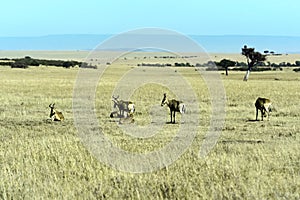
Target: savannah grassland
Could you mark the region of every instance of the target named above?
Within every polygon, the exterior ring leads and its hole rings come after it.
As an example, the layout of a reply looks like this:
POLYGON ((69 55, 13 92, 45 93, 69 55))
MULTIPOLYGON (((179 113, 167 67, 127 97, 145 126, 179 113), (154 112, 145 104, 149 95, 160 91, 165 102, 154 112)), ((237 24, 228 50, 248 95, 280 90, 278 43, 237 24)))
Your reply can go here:
MULTIPOLYGON (((26 69, 13 69, 6 67, 0 67, 0 199, 165 199, 300 199, 300 123, 300 76, 289 68, 282 71, 252 72, 248 82, 242 82, 244 72, 229 72, 228 78, 219 71, 226 93, 226 119, 218 142, 206 157, 199 157, 199 150, 209 127, 212 107, 210 96, 205 82, 194 68, 171 68, 170 76, 180 74, 190 83, 198 99, 200 114, 188 109, 187 115, 192 114, 199 118, 200 124, 189 124, 197 127, 196 137, 191 145, 178 160, 169 166, 157 171, 145 173, 131 173, 118 171, 98 161, 85 147, 78 136, 78 131, 75 125, 72 107, 73 90, 79 68, 68 69, 42 66, 37 68, 33 67, 26 69), (258 96, 270 98, 274 103, 275 110, 267 121, 254 121, 255 117, 254 102, 258 96), (55 102, 57 109, 64 113, 65 122, 51 122, 47 120, 49 113, 49 104, 55 102)), ((95 104, 98 120, 105 135, 117 146, 131 152, 142 153, 158 150, 172 140, 181 123, 179 114, 175 125, 166 123, 161 132, 151 138, 143 139, 133 138, 123 133, 116 119, 108 118, 111 111, 111 96, 118 81, 125 73, 134 68, 135 64, 115 62, 105 71, 97 89, 95 104)), ((151 105, 160 105, 163 93, 167 91, 172 98, 177 96, 166 88, 157 84, 145 84, 133 92, 132 99, 136 105, 135 125, 145 126, 150 123, 151 105)), ((165 122, 169 121, 169 110, 161 107, 161 112, 153 114, 165 117, 165 122)), ((141 76, 153 70, 168 70, 164 68, 153 68, 142 67, 141 76)), ((224 55, 215 55, 219 58, 224 55)))

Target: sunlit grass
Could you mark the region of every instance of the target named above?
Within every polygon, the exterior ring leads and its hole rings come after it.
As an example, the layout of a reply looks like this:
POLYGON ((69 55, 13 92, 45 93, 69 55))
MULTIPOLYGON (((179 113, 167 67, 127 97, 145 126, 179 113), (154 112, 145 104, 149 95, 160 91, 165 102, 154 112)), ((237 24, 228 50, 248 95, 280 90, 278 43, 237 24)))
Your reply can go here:
MULTIPOLYGON (((177 73, 183 75, 193 88, 199 102, 200 111, 199 115, 200 123, 196 137, 190 148, 173 164, 161 170, 150 173, 136 174, 120 172, 100 162, 88 152, 80 140, 73 120, 72 103, 73 89, 78 69, 65 69, 49 67, 22 69, 13 69, 2 67, 0 71, 0 171, 0 199, 30 199, 34 198, 59 199, 100 199, 104 198, 119 199, 127 198, 132 199, 250 199, 299 199, 300 175, 299 132, 300 106, 299 75, 292 70, 252 73, 248 82, 242 82, 243 72, 230 72, 228 77, 221 76, 226 92, 226 120, 219 141, 206 158, 200 158, 198 154, 209 125, 211 108, 210 97, 205 82, 193 68, 177 68, 177 73), (274 103, 276 110, 271 115, 269 120, 255 122, 255 111, 254 102, 258 96, 270 98, 274 103), (49 104, 55 102, 57 109, 63 112, 66 120, 60 123, 49 122, 49 104)), ((159 150, 172 140, 181 122, 180 114, 176 116, 177 124, 169 124, 169 110, 165 106, 160 113, 152 113, 151 106, 160 105, 162 94, 169 88, 153 83, 144 85, 133 92, 131 99, 137 106, 135 125, 146 126, 152 123, 149 114, 160 115, 165 121, 160 132, 151 138, 143 139, 134 138, 125 133, 117 120, 108 117, 112 110, 111 99, 115 86, 125 73, 132 69, 132 65, 127 67, 113 66, 106 70, 98 86, 95 103, 97 117, 105 135, 118 147, 131 152, 142 153, 159 150)), ((176 99, 172 91, 166 92, 176 99)), ((195 114, 191 109, 187 114, 195 114)))

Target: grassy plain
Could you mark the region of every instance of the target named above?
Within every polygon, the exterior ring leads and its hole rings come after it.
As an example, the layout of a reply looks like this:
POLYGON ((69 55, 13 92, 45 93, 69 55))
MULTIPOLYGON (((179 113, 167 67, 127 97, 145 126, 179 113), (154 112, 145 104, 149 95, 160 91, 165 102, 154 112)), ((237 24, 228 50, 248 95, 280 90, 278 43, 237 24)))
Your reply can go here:
MULTIPOLYGON (((191 145, 179 159, 168 167, 149 173, 136 174, 118 171, 98 161, 82 144, 75 126, 72 105, 73 90, 79 68, 67 69, 43 66, 36 68, 20 69, 0 68, 0 191, 0 199, 147 199, 299 199, 300 189, 300 128, 299 124, 300 116, 300 75, 288 68, 281 71, 253 72, 248 82, 241 81, 245 72, 230 72, 228 77, 220 75, 226 92, 226 118, 220 138, 210 153, 204 158, 198 157, 199 150, 209 126, 212 105, 206 83, 193 68, 171 68, 170 77, 180 74, 190 83, 198 100, 200 113, 195 113, 190 109, 187 115, 192 114, 200 118, 200 124, 189 124, 197 127, 196 137, 191 145), (269 121, 255 121, 254 100, 259 96, 271 98, 276 109, 271 115, 269 121), (63 111, 66 120, 60 123, 47 122, 49 111, 48 104, 56 102, 58 110, 63 111)), ((144 139, 132 138, 125 134, 115 120, 109 118, 111 107, 111 96, 118 81, 136 65, 128 61, 112 64, 104 73, 98 85, 95 104, 98 120, 107 137, 117 146, 131 152, 148 152, 159 149, 172 140, 181 123, 179 114, 177 124, 164 124, 163 130, 152 138, 144 139)), ((159 105, 163 94, 168 88, 155 83, 142 85, 133 93, 132 100, 137 104, 136 124, 143 126, 150 124, 151 105, 159 105)), ((141 78, 156 69, 156 74, 163 73, 167 68, 143 68, 139 71, 141 78)), ((162 112, 154 114, 165 116, 165 121, 169 121, 169 112, 167 108, 162 108, 162 112)), ((176 97, 171 91, 167 91, 171 96, 176 97)), ((186 91, 178 85, 180 91, 186 91)))

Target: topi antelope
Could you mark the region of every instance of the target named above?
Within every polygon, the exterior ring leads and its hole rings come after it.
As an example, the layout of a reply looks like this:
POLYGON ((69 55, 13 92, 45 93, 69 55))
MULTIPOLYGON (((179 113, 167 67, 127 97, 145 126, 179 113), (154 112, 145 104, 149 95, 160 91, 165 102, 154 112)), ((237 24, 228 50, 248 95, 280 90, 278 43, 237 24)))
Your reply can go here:
POLYGON ((55 103, 49 105, 50 109, 50 119, 53 121, 62 121, 64 120, 64 116, 63 116, 62 112, 57 111, 54 107, 55 103))
POLYGON ((161 106, 168 105, 168 106, 170 110, 171 123, 175 123, 175 114, 176 112, 180 112, 181 114, 185 113, 186 109, 186 108, 185 104, 181 101, 178 101, 174 99, 171 100, 167 99, 166 93, 165 92, 162 100, 161 105, 161 106), (173 115, 173 122, 172 119, 172 113, 173 115))
POLYGON ((272 110, 271 109, 271 103, 272 103, 270 99, 258 97, 258 98, 255 103, 256 111, 256 121, 258 121, 258 110, 262 111, 261 112, 261 118, 263 122, 263 117, 267 117, 267 115, 269 120, 269 114, 272 110))
MULTIPOLYGON (((114 108, 116 108, 116 106, 119 110, 119 116, 120 118, 125 117, 124 112, 126 112, 126 116, 133 114, 135 111, 135 107, 134 103, 130 101, 125 101, 117 99, 120 97, 118 96, 116 97, 112 96, 113 99, 112 100, 114 103, 114 108)), ((111 112, 111 117, 113 116, 111 112)))

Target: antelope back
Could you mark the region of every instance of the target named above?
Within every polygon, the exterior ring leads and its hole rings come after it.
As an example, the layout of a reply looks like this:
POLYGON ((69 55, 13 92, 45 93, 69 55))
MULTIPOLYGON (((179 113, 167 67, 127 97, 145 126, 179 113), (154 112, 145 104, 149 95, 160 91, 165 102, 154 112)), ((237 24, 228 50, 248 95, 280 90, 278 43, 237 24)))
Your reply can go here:
POLYGON ((55 119, 58 121, 63 121, 64 119, 64 117, 62 113, 63 112, 55 111, 55 119))
POLYGON ((256 101, 255 105, 257 109, 267 109, 269 108, 271 104, 271 100, 266 98, 263 98, 259 97, 256 101))

